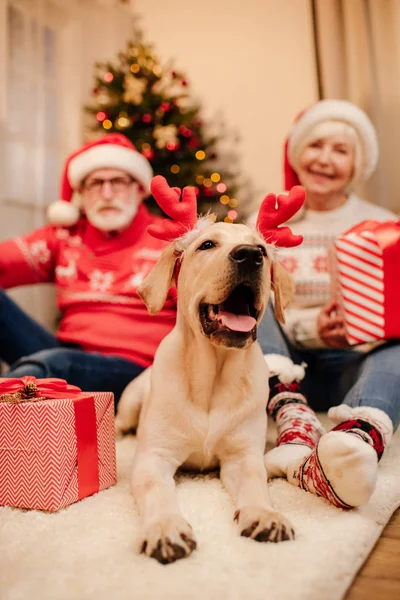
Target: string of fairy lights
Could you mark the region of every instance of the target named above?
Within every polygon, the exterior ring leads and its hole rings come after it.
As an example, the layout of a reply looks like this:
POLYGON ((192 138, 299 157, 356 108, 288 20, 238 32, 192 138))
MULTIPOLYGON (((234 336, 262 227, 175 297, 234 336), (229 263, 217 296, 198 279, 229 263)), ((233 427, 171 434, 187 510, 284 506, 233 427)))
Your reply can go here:
MULTIPOLYGON (((107 70, 98 76, 99 85, 96 94, 96 100, 99 106, 95 116, 97 121, 105 131, 115 130, 123 132, 129 129, 139 117, 144 124, 153 126, 152 134, 153 144, 142 142, 138 148, 144 157, 151 161, 156 158, 156 150, 166 150, 173 153, 181 147, 181 140, 194 154, 195 159, 200 162, 210 159, 206 150, 201 149, 201 142, 189 125, 163 124, 163 116, 173 108, 178 110, 183 116, 189 109, 184 103, 180 106, 177 101, 169 98, 161 102, 153 114, 149 112, 140 113, 140 105, 147 90, 146 71, 155 76, 155 85, 160 82, 163 75, 163 70, 153 55, 150 55, 147 48, 143 46, 136 47, 130 46, 129 53, 133 60, 129 67, 128 73, 124 75, 124 91, 122 95, 122 102, 135 105, 138 110, 128 114, 127 110, 120 110, 114 117, 110 114, 116 106, 111 100, 109 87, 120 74, 107 70), (173 101, 175 106, 171 106, 173 101)), ((195 188, 197 195, 201 192, 204 196, 216 199, 227 211, 224 221, 232 224, 238 217, 237 208, 239 204, 238 200, 229 194, 227 183, 223 182, 221 173, 214 171, 209 176, 201 174, 195 176, 195 188)), ((171 70, 169 75, 185 88, 188 84, 185 78, 171 70)), ((169 168, 171 174, 178 175, 182 168, 176 161, 169 168)), ((178 100, 184 97, 177 94, 178 100)))

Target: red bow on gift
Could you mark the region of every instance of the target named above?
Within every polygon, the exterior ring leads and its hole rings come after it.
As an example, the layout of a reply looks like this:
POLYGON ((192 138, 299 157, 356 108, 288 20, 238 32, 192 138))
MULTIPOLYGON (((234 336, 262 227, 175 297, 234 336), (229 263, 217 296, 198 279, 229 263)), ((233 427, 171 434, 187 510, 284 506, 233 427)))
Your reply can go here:
MULTIPOLYGON (((90 393, 83 393, 79 387, 68 384, 66 380, 55 378, 49 378, 37 379, 32 376, 25 376, 20 378, 0 378, 0 409, 7 411, 15 409, 10 405, 24 403, 28 405, 28 410, 36 410, 35 403, 47 399, 63 399, 72 401, 75 420, 74 426, 76 434, 77 461, 78 471, 78 500, 100 490, 99 475, 99 456, 97 434, 95 396, 90 393)), ((46 402, 41 407, 42 411, 47 409, 46 402)), ((62 411, 59 416, 60 421, 64 418, 62 411)), ((52 425, 48 425, 50 433, 52 425)), ((53 423, 53 419, 49 420, 53 423)))
POLYGON ((20 378, 0 378, 0 395, 11 394, 19 394, 28 400, 39 397, 41 398, 62 399, 70 398, 81 394, 82 390, 76 386, 68 384, 65 380, 57 378, 53 378, 37 379, 32 376, 25 376, 20 378))

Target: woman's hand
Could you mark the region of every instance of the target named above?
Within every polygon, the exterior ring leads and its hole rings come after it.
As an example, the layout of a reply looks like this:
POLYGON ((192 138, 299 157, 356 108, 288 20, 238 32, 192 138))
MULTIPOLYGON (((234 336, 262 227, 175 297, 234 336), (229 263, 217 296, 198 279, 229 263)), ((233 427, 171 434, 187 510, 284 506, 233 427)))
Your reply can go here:
POLYGON ((328 347, 339 349, 348 348, 349 344, 346 339, 344 323, 343 317, 340 316, 337 311, 338 306, 336 300, 332 300, 331 302, 322 308, 317 318, 317 331, 320 338, 328 347))

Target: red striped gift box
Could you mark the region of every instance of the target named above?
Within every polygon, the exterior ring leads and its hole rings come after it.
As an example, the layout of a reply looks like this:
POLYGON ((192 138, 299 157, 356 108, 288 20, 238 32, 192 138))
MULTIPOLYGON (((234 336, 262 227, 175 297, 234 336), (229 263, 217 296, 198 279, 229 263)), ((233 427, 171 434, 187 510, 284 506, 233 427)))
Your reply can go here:
POLYGON ((0 505, 49 511, 55 511, 101 490, 116 484, 116 466, 114 420, 114 399, 112 393, 85 393, 61 379, 37 379, 33 377, 11 378, 0 378, 0 505))
POLYGON ((364 221, 339 237, 334 243, 335 250, 334 255, 334 278, 337 296, 345 322, 346 336, 349 344, 354 345, 373 341, 400 337, 400 283, 399 279, 400 265, 400 222, 390 221, 384 223, 373 221, 364 221))

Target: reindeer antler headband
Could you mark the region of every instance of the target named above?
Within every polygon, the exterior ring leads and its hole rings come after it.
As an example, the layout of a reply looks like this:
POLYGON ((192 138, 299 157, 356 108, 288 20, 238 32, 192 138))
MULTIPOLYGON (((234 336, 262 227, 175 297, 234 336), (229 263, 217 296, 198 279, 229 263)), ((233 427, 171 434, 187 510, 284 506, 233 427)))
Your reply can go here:
MULTIPOLYGON (((194 229, 197 223, 197 204, 195 190, 191 187, 184 187, 181 198, 181 188, 170 188, 165 178, 161 176, 157 176, 152 179, 150 187, 152 194, 163 211, 174 220, 164 219, 158 223, 149 226, 148 231, 152 236, 162 240, 171 241, 194 229)), ((294 235, 288 226, 278 227, 296 214, 305 201, 305 190, 300 186, 294 186, 287 195, 268 194, 264 199, 259 210, 256 227, 266 242, 279 247, 292 247, 301 244, 303 239, 302 235, 294 235)))
POLYGON ((164 177, 160 176, 156 176, 151 180, 150 189, 152 194, 163 211, 174 220, 164 219, 159 223, 148 226, 149 233, 154 237, 163 240, 171 241, 183 235, 193 229, 197 222, 197 203, 195 191, 194 187, 184 187, 181 198, 181 189, 176 187, 171 188, 164 177))
POLYGON ((303 236, 299 235, 294 235, 288 226, 279 227, 281 224, 286 222, 299 211, 304 203, 306 194, 304 189, 300 186, 295 186, 290 191, 288 195, 282 194, 277 196, 271 193, 265 197, 260 207, 256 224, 256 228, 261 234, 265 241, 279 247, 293 247, 301 244, 303 240, 303 236))

